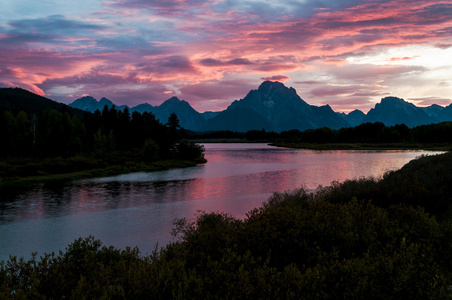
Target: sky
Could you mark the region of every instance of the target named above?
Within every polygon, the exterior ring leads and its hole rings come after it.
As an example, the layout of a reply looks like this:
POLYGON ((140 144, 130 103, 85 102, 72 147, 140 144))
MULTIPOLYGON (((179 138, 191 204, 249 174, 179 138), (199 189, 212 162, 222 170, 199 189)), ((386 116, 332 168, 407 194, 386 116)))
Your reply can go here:
POLYGON ((89 95, 97 99, 105 97, 117 104, 133 106, 143 103, 157 105, 174 96, 187 101, 199 112, 224 110, 232 101, 244 98, 249 91, 257 88, 265 80, 279 81, 296 89, 299 96, 311 105, 329 105, 336 111, 347 112, 357 109, 366 112, 386 96, 396 96, 419 106, 435 104, 446 106, 452 102, 452 1, 415 0, 411 1, 389 0, 235 0, 82 0, 72 1, 50 0, 2 0, 0 19, 0 87, 21 87, 54 100, 68 104, 83 96, 89 95))

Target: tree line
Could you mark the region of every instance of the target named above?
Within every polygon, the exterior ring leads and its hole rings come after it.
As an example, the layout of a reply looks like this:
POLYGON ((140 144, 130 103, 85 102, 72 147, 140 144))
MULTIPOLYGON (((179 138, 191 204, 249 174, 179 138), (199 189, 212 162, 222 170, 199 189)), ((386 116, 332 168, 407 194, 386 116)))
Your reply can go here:
POLYGON ((404 124, 399 124, 392 126, 387 126, 380 122, 373 123, 365 123, 355 127, 351 127, 334 130, 325 127, 323 128, 307 130, 302 132, 295 130, 283 132, 279 135, 280 139, 288 141, 306 143, 398 143, 452 143, 452 122, 444 122, 435 124, 423 125, 412 128, 410 128, 404 124))
POLYGON ((6 110, 0 112, 0 137, 3 141, 0 153, 1 158, 28 158, 70 157, 77 155, 99 157, 108 156, 119 152, 137 156, 148 161, 173 158, 195 159, 203 156, 203 147, 183 140, 184 135, 176 115, 172 114, 165 125, 158 121, 152 113, 145 112, 141 113, 135 111, 131 115, 128 109, 118 110, 114 107, 109 108, 105 106, 103 110, 92 113, 87 112, 81 117, 69 113, 68 109, 48 109, 38 113, 28 113, 22 110, 17 112, 6 110))
POLYGON ((194 134, 190 137, 197 139, 233 139, 245 139, 249 141, 264 141, 279 142, 302 143, 316 143, 320 144, 331 143, 452 143, 452 122, 444 122, 435 124, 423 125, 412 128, 410 128, 404 124, 399 124, 392 126, 387 126, 380 122, 373 123, 364 123, 355 127, 348 127, 335 130, 326 127, 302 131, 295 129, 278 133, 276 132, 263 130, 252 130, 244 133, 240 132, 224 131, 210 132, 194 134))

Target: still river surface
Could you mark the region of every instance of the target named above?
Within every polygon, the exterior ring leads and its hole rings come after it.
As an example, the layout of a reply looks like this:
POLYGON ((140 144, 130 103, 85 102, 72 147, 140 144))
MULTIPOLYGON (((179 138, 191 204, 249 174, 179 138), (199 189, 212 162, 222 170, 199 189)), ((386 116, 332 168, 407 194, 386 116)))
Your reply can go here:
POLYGON ((387 171, 398 169, 411 160, 423 154, 427 155, 438 153, 425 151, 319 151, 278 148, 260 144, 205 144, 208 163, 194 167, 149 173, 140 172, 110 177, 79 180, 60 185, 38 185, 17 191, 2 192, 0 196, 0 260, 8 259, 10 254, 30 258, 33 251, 37 251, 38 255, 65 249, 67 245, 79 237, 93 236, 107 246, 112 245, 119 248, 138 246, 143 255, 151 253, 157 244, 163 246, 174 239, 170 234, 174 218, 194 218, 198 211, 219 211, 226 212, 238 218, 244 218, 247 211, 259 206, 274 192, 281 192, 301 187, 312 189, 337 181, 370 176, 379 177, 387 171))

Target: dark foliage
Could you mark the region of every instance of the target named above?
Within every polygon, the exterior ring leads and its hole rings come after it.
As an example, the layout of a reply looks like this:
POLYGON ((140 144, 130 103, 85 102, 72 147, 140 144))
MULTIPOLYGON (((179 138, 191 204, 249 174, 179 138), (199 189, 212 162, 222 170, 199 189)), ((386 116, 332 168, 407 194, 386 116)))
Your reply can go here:
POLYGON ((198 159, 203 159, 204 157, 204 153, 205 149, 203 145, 197 144, 193 142, 186 139, 181 139, 176 145, 176 151, 177 155, 179 158, 192 161, 198 159))
POLYGON ((244 139, 245 137, 245 133, 239 132, 235 132, 227 130, 228 131, 214 131, 198 133, 194 132, 188 132, 187 135, 190 139, 244 139))
POLYGON ((277 140, 286 142, 307 143, 317 143, 321 144, 328 143, 370 143, 375 144, 380 143, 403 143, 407 144, 420 143, 452 143, 452 122, 445 122, 436 124, 424 125, 412 128, 408 128, 405 124, 400 124, 393 126, 386 126, 380 122, 374 123, 365 123, 355 127, 342 128, 337 130, 326 128, 312 129, 301 132, 297 130, 282 132, 277 140))
POLYGON ((30 116, 27 112, 21 110, 17 113, 7 110, 0 110, 0 137, 3 141, 0 151, 0 177, 29 176, 48 174, 65 173, 84 170, 80 166, 100 168, 99 163, 94 163, 102 158, 105 164, 129 161, 138 162, 138 161, 153 162, 158 160, 173 159, 190 160, 203 159, 203 148, 198 145, 181 140, 181 130, 177 124, 177 116, 173 113, 168 126, 161 124, 152 113, 141 113, 134 112, 131 116, 127 108, 118 112, 113 105, 110 109, 105 106, 102 112, 97 111, 93 114, 85 113, 82 118, 63 110, 45 109, 41 113, 30 116), (75 160, 80 160, 80 156, 92 161, 92 163, 77 165, 70 164, 75 160), (52 164, 59 168, 52 168, 52 164), (55 160, 53 164, 49 159, 55 160), (63 162, 58 161, 63 158, 63 162))
POLYGON ((321 189, 318 193, 318 197, 333 203, 344 203, 348 201, 353 197, 357 197, 360 199, 372 201, 372 203, 382 207, 388 207, 395 204, 400 203, 407 205, 423 207, 426 212, 434 215, 441 220, 452 218, 452 174, 451 170, 452 162, 452 153, 448 152, 440 155, 421 157, 408 163, 400 170, 386 173, 380 180, 369 178, 365 178, 354 180, 348 180, 342 183, 334 183, 329 187, 321 189))

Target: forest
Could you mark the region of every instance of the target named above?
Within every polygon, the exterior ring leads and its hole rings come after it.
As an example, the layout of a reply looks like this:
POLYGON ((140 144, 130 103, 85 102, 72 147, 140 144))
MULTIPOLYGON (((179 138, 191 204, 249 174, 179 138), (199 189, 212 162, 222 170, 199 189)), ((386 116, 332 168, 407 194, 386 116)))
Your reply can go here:
POLYGON ((452 275, 452 227, 451 218, 452 170, 452 153, 421 157, 409 163, 400 170, 387 173, 381 178, 365 178, 337 183, 309 192, 301 188, 292 192, 276 193, 263 205, 248 212, 243 220, 234 218, 222 212, 201 213, 192 221, 184 219, 175 220, 173 233, 178 240, 143 256, 138 248, 119 249, 104 245, 93 237, 77 239, 64 250, 58 253, 36 254, 29 260, 13 257, 0 263, 0 298, 17 299, 33 298, 38 299, 305 299, 443 299, 451 297, 452 275))
MULTIPOLYGON (((122 111, 105 106, 102 112, 85 113, 81 116, 71 113, 64 105, 60 110, 50 109, 44 109, 40 112, 27 113, 23 110, 5 110, 0 112, 0 136, 3 142, 0 151, 0 178, 6 181, 20 177, 67 173, 88 170, 108 170, 118 173, 137 170, 160 164, 163 168, 162 161, 189 161, 195 164, 205 162, 203 154, 204 150, 202 146, 184 139, 184 131, 180 127, 178 117, 173 113, 166 124, 161 124, 152 113, 129 113, 128 108, 122 111)), ((177 163, 168 163, 168 166, 186 165, 177 163)))

